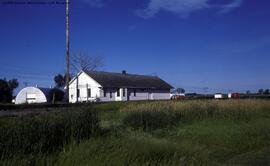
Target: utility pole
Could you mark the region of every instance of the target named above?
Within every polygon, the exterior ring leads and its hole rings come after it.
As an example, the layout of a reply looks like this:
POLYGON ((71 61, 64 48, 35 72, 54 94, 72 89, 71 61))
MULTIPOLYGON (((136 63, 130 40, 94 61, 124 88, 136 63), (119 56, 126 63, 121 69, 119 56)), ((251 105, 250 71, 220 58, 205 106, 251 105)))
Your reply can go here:
POLYGON ((68 103, 69 101, 69 89, 70 73, 70 54, 69 50, 70 46, 69 35, 69 0, 66 0, 66 93, 68 103))

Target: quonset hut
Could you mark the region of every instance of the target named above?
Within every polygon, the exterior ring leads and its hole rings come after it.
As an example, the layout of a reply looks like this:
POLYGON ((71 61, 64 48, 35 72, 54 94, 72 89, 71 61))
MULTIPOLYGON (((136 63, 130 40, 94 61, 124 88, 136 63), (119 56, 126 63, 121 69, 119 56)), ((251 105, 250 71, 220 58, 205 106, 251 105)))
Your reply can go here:
POLYGON ((49 103, 53 101, 62 101, 64 94, 65 93, 61 90, 54 88, 49 88, 31 87, 25 87, 27 88, 23 88, 17 95, 15 99, 15 104, 35 103, 49 103))

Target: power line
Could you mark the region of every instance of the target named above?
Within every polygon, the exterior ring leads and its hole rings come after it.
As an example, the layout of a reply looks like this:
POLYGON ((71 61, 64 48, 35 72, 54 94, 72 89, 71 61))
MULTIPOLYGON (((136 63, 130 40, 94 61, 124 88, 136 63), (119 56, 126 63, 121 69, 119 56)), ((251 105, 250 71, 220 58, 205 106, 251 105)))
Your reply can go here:
POLYGON ((9 77, 18 78, 29 78, 43 80, 53 80, 53 77, 38 75, 29 75, 21 74, 17 75, 11 74, 5 74, 4 78, 5 77, 9 77))
POLYGON ((20 66, 19 68, 19 66, 11 65, 0 65, 0 69, 5 70, 10 70, 8 71, 12 70, 17 72, 18 71, 29 72, 33 73, 33 71, 36 73, 51 73, 55 74, 57 72, 53 71, 44 70, 40 68, 32 68, 20 66))

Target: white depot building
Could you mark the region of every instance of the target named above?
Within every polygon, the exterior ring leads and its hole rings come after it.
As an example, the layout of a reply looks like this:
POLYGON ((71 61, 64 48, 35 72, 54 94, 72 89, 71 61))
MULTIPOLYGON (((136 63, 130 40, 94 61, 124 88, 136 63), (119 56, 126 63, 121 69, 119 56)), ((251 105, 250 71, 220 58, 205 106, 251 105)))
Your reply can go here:
POLYGON ((69 102, 74 103, 78 102, 97 101, 118 101, 141 100, 165 100, 170 99, 170 91, 173 87, 158 77, 156 76, 137 75, 133 74, 127 74, 124 70, 122 73, 118 73, 95 71, 81 71, 69 82, 69 102))

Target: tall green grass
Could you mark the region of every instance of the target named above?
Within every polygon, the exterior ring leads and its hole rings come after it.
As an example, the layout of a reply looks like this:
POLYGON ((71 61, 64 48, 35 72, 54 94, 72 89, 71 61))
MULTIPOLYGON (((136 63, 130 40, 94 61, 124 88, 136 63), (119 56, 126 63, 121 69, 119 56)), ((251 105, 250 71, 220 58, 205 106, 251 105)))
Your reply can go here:
POLYGON ((176 142, 171 141, 163 138, 156 138, 151 135, 147 133, 127 131, 116 137, 114 136, 97 139, 91 139, 87 141, 83 142, 77 146, 72 146, 69 151, 60 154, 58 162, 57 161, 55 165, 64 165, 68 166, 75 165, 110 165, 114 166, 123 165, 143 166, 172 165, 200 165, 203 163, 207 163, 207 157, 208 153, 205 154, 201 153, 204 149, 200 146, 195 145, 191 148, 185 145, 180 145, 176 142))
POLYGON ((185 101, 181 102, 169 101, 154 102, 139 104, 131 104, 121 109, 121 112, 125 112, 128 113, 126 117, 123 120, 124 125, 129 126, 136 129, 141 128, 144 130, 151 130, 159 128, 168 127, 176 125, 180 123, 185 123, 203 120, 205 119, 220 120, 238 121, 242 120, 247 121, 257 116, 261 116, 265 110, 270 110, 270 102, 266 100, 231 100, 217 101, 215 100, 203 101, 197 100, 199 101, 185 101))
POLYGON ((88 139, 91 137, 96 135, 100 130, 99 124, 99 120, 96 112, 87 110, 79 110, 77 111, 71 111, 59 113, 51 113, 30 117, 14 118, 16 119, 6 120, 6 123, 1 122, 0 129, 0 159, 6 159, 11 158, 18 155, 35 154, 48 154, 59 151, 63 150, 63 147, 73 141, 78 142, 83 139, 88 139))
POLYGON ((0 150, 1 156, 0 165, 113 165, 208 165, 270 165, 270 102, 266 100, 224 100, 220 101, 212 100, 195 100, 193 101, 170 101, 148 102, 118 102, 95 105, 87 110, 57 113, 50 113, 43 115, 12 120, 0 119, 0 150))
MULTIPOLYGON (((122 116, 117 116, 122 119, 122 124, 110 135, 96 139, 91 139, 82 143, 78 146, 72 146, 70 150, 61 154, 59 159, 56 165, 143 165, 151 166, 162 165, 270 165, 270 159, 270 103, 266 100, 230 100, 218 101, 211 100, 207 101, 186 101, 180 102, 168 101, 156 102, 134 103, 129 103, 125 106, 120 108, 120 112, 111 112, 111 114, 122 114, 122 116)), ((106 121, 109 121, 109 114, 106 114, 106 121)), ((116 121, 113 117, 112 121, 116 121)))

